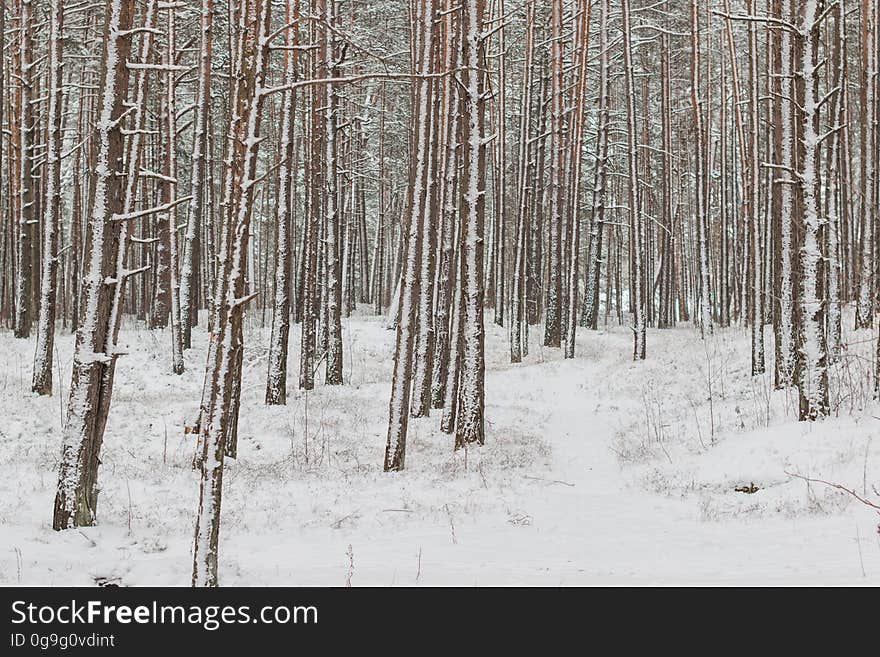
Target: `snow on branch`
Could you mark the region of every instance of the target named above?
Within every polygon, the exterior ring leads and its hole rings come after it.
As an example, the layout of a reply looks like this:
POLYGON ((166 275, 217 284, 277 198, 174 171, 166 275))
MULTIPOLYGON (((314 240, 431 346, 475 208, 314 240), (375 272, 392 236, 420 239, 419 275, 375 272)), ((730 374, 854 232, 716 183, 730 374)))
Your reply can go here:
POLYGON ((187 196, 165 204, 133 212, 121 214, 114 214, 111 218, 115 221, 125 221, 167 211, 178 205, 192 200, 193 196, 187 196))

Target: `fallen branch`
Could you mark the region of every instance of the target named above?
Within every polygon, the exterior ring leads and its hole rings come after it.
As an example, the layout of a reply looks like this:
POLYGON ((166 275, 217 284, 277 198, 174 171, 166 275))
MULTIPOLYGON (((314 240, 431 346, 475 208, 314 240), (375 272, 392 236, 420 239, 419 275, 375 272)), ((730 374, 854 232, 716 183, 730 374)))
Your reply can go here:
POLYGON ((880 505, 862 497, 853 490, 846 487, 840 484, 829 482, 824 480, 811 478, 795 473, 791 473, 784 471, 787 475, 801 479, 807 482, 818 483, 840 490, 849 494, 863 504, 880 512, 880 505))
POLYGON ((575 487, 575 484, 559 480, 546 479, 544 478, 525 475, 524 474, 524 478, 539 481, 543 481, 545 482, 559 484, 571 487, 575 487))

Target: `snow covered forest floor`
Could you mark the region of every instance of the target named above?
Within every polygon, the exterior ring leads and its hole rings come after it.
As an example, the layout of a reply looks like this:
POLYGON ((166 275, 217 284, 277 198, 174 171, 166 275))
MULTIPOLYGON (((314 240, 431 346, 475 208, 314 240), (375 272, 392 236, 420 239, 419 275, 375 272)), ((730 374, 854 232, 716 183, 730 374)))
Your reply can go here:
MULTIPOLYGON (((870 371, 875 338, 867 331, 845 334, 845 356, 831 368, 832 419, 811 423, 796 422, 796 391, 773 391, 771 377, 750 377, 748 333, 730 328, 703 342, 691 326, 648 333, 648 361, 633 364, 630 328, 578 332, 577 359, 563 362, 560 351, 541 348, 538 330, 530 333, 531 352, 522 365, 509 365, 506 330, 487 322, 486 446, 453 453, 451 438, 438 430, 439 416, 411 421, 405 471, 382 473, 394 336, 379 318, 359 316, 344 321, 346 386, 319 386, 306 396, 290 378, 288 406, 263 405, 269 333, 248 320, 237 460, 227 460, 220 541, 220 582, 224 585, 350 585, 803 584, 880 584, 879 516, 840 491, 789 476, 786 471, 840 483, 876 499, 880 483, 880 409, 871 399, 870 371), (755 485, 754 493, 735 491, 755 485)), ((120 359, 102 454, 98 526, 54 533, 51 522, 60 447, 59 431, 70 378, 73 338, 65 331, 57 340, 61 396, 40 397, 29 392, 34 340, 15 340, 7 330, 0 333, 3 366, 0 376, 0 583, 40 585, 189 585, 192 534, 199 474, 191 468, 195 439, 183 427, 194 420, 203 382, 206 333, 197 329, 183 376, 171 374, 170 334, 136 327, 130 321, 120 336, 128 355, 120 359)), ((298 327, 292 328, 291 344, 299 344, 298 327)))

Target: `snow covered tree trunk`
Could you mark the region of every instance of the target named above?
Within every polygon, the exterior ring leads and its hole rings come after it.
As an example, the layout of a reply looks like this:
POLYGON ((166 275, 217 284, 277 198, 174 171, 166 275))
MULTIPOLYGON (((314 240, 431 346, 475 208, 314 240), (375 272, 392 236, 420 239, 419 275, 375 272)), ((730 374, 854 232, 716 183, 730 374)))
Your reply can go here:
MULTIPOLYGON (((675 228, 673 202, 674 181, 671 91, 669 20, 668 15, 663 22, 664 31, 660 36, 660 81, 661 89, 660 126, 662 149, 661 229, 660 248, 661 262, 659 278, 659 302, 657 328, 671 328, 675 326, 676 319, 675 298, 675 228)), ((727 181, 724 171, 726 149, 724 147, 725 128, 724 115, 725 99, 722 93, 721 165, 722 171, 721 181, 727 181)), ((724 210, 723 191, 727 182, 722 182, 722 216, 721 263, 723 268, 725 261, 725 249, 724 210)), ((722 275, 720 281, 720 291, 723 319, 725 310, 724 302, 726 277, 722 275)), ((664 5, 664 9, 668 11, 668 0, 664 5)), ((722 65, 721 72, 723 81, 724 69, 722 65)), ((607 143, 604 155, 607 159, 607 143)))
POLYGON ((718 292, 719 315, 718 320, 720 326, 726 328, 731 325, 732 300, 731 291, 731 269, 732 231, 735 224, 731 210, 733 168, 730 161, 731 154, 729 134, 729 103, 728 99, 729 89, 723 44, 723 34, 718 34, 718 50, 720 58, 719 93, 719 177, 720 230, 718 292))
POLYGON ((643 261, 641 199, 639 188, 639 158, 636 132, 635 99, 631 30, 630 0, 622 0, 623 52, 627 125, 628 190, 629 224, 632 235, 634 272, 631 293, 633 310, 634 360, 644 360, 646 356, 646 324, 644 295, 646 291, 645 276, 643 261))
POLYGON ((177 174, 176 147, 177 123, 176 82, 177 70, 176 63, 176 7, 172 3, 167 10, 167 41, 165 54, 166 80, 166 135, 163 190, 163 202, 169 205, 165 220, 168 228, 168 272, 169 293, 168 297, 171 326, 172 350, 172 370, 176 375, 184 372, 183 346, 181 328, 180 287, 178 261, 177 216, 176 208, 177 174))
POLYGON ((593 330, 597 330, 598 318, 600 271, 602 256, 607 185, 610 95, 608 70, 609 66, 607 26, 609 8, 607 0, 600 0, 599 36, 600 40, 599 69, 599 105, 597 121, 597 142, 595 162, 594 183, 592 193, 592 214, 589 241, 587 270, 582 318, 582 325, 593 330))
POLYGON ((213 0, 201 0, 199 18, 199 53, 197 86, 193 122, 192 169, 190 179, 190 194, 180 276, 180 308, 183 348, 191 348, 192 327, 198 323, 198 292, 195 286, 200 252, 199 234, 204 213, 207 149, 207 126, 210 109, 213 41, 213 0))
MULTIPOLYGON (((0 63, 0 126, 4 125, 6 105, 6 63, 0 63)), ((0 243, 0 256, 2 256, 2 263, 0 263, 0 271, 5 275, 8 270, 6 265, 9 260, 11 230, 8 230, 9 235, 4 237, 0 243)), ((0 53, 5 52, 6 36, 6 9, 5 0, 0 0, 0 39, 0 53)), ((0 134, 0 187, 2 189, 4 164, 8 158, 4 158, 4 149, 2 145, 2 134, 0 134)), ((0 316, 6 315, 5 310, 7 299, 5 293, 5 286, 0 286, 0 316)), ((0 221, 5 227, 7 214, 7 202, 0 198, 0 221)), ((4 196, 8 196, 4 189, 4 196)))
MULTIPOLYGON (((205 450, 203 428, 209 409, 214 384, 213 373, 209 365, 215 361, 218 343, 215 337, 216 303, 221 277, 225 276, 224 262, 221 258, 230 254, 230 233, 241 192, 242 167, 239 140, 244 129, 241 124, 244 120, 241 94, 246 90, 245 74, 241 72, 245 49, 246 21, 240 14, 246 7, 246 0, 228 4, 228 46, 229 66, 227 111, 229 116, 226 131, 218 216, 218 220, 212 223, 215 246, 211 260, 215 261, 212 279, 214 283, 211 289, 211 314, 208 321, 209 343, 198 419, 195 425, 195 431, 198 435, 193 462, 194 469, 202 467, 205 450)), ((237 369, 238 359, 236 350, 240 335, 230 337, 228 348, 234 353, 230 358, 233 370, 237 369)), ((224 422, 228 425, 228 416, 235 414, 235 395, 232 395, 224 412, 224 422)), ((229 446, 235 436, 234 429, 224 442, 225 455, 229 455, 229 446)))
MULTIPOLYGON (((358 271, 359 303, 366 304, 371 303, 371 267, 367 226, 367 219, 366 190, 362 179, 359 175, 356 179, 357 187, 357 212, 356 216, 357 226, 357 242, 358 250, 357 257, 358 271)), ((357 140, 359 152, 369 152, 367 137, 363 134, 363 128, 358 120, 357 140)))
MULTIPOLYGON (((140 33, 139 53, 137 60, 129 65, 135 72, 132 87, 133 102, 127 105, 130 123, 129 136, 125 148, 125 164, 124 193, 122 205, 122 216, 131 217, 137 200, 138 188, 141 182, 141 163, 143 159, 143 147, 149 91, 149 79, 156 18, 158 11, 158 0, 147 0, 143 20, 143 29, 140 33)), ((112 287, 112 302, 109 319, 110 342, 115 348, 124 307, 127 277, 144 272, 150 268, 149 264, 136 268, 128 268, 127 255, 129 243, 135 238, 129 238, 131 219, 120 221, 116 260, 116 272, 112 280, 106 283, 112 287)), ((111 376, 116 363, 110 363, 111 376)), ((141 239, 142 244, 152 241, 141 239)))
POLYGON ((238 118, 231 122, 232 153, 225 166, 235 169, 230 178, 238 189, 231 197, 234 202, 225 216, 219 256, 221 266, 215 290, 214 317, 212 341, 213 345, 206 368, 206 376, 210 381, 208 397, 200 423, 202 454, 199 499, 194 538, 192 586, 218 586, 218 551, 224 458, 227 452, 227 439, 237 421, 237 413, 230 413, 241 387, 241 378, 235 374, 240 365, 235 362, 241 352, 240 340, 244 306, 251 297, 243 297, 250 226, 256 179, 258 146, 261 140, 260 122, 265 92, 264 87, 269 51, 270 0, 241 0, 237 13, 240 34, 235 65, 237 91, 232 109, 238 118))
MULTIPOLYGON (((749 239, 743 234, 750 220, 748 215, 750 182, 749 177, 750 168, 748 162, 751 150, 750 143, 746 141, 743 111, 744 100, 742 100, 736 47, 731 18, 726 18, 725 29, 730 70, 731 105, 734 116, 734 130, 736 137, 736 150, 738 157, 739 184, 741 196, 740 217, 735 223, 738 231, 742 261, 736 263, 739 268, 737 275, 738 293, 736 299, 741 321, 747 322, 747 315, 749 284, 748 279, 749 267, 747 263, 747 254, 749 250, 749 239)), ((723 9, 725 14, 731 14, 729 0, 724 0, 723 9)))
POLYGON ((692 111, 694 121, 695 147, 695 216, 698 264, 699 268, 699 285, 697 289, 699 297, 699 324, 702 336, 711 335, 713 331, 710 297, 711 292, 710 285, 709 241, 707 233, 709 202, 707 196, 708 186, 706 133, 700 74, 701 68, 701 51, 699 0, 691 0, 690 9, 691 42, 692 48, 690 84, 692 111))
POLYGON ((846 67, 844 45, 846 40, 845 19, 845 1, 840 0, 834 16, 836 30, 833 38, 834 96, 831 115, 835 132, 831 137, 831 150, 825 161, 829 188, 826 204, 829 213, 827 231, 827 278, 826 285, 828 302, 826 335, 830 359, 837 360, 840 355, 842 344, 842 316, 841 297, 842 261, 840 233, 843 222, 842 215, 846 212, 842 202, 845 166, 842 166, 841 145, 848 130, 846 123, 848 97, 846 91, 846 67))
MULTIPOLYGON (((864 7, 865 12, 871 11, 873 19, 873 51, 868 56, 872 61, 868 69, 874 73, 874 83, 871 93, 874 99, 871 134, 871 151, 870 155, 863 150, 862 157, 870 160, 873 164, 873 204, 876 221, 880 221, 880 183, 877 179, 877 167, 880 163, 880 111, 877 107, 880 93, 880 80, 876 77, 880 72, 880 2, 875 1, 871 8, 864 7)), ((880 336, 878 336, 875 355, 874 376, 874 399, 880 399, 880 336)), ((863 149, 866 148, 869 141, 866 137, 863 141, 863 149)), ((842 16, 845 15, 843 3, 841 3, 840 11, 842 16)), ((875 258, 877 252, 875 243, 875 258)), ((845 130, 843 135, 847 136, 845 130)))
POLYGON ((539 323, 544 311, 543 303, 546 289, 543 274, 545 268, 544 211, 548 189, 544 182, 545 178, 548 124, 547 112, 541 110, 546 103, 547 89, 549 85, 549 75, 546 64, 546 56, 543 56, 544 64, 540 81, 537 102, 539 120, 536 161, 531 173, 533 194, 529 230, 526 291, 526 314, 528 324, 535 325, 539 323))
MULTIPOLYGON (((462 324, 464 291, 463 287, 460 283, 455 286, 452 309, 449 364, 444 385, 445 403, 441 417, 440 429, 445 433, 450 434, 455 432, 460 403, 459 392, 461 379, 463 332, 462 324)), ((461 281, 463 277, 463 263, 464 251, 462 241, 463 228, 460 214, 456 230, 456 240, 457 246, 454 258, 454 266, 456 273, 456 280, 461 281)))
POLYGON ((535 29, 535 0, 528 0, 525 28, 524 61, 523 65, 517 165, 517 187, 518 191, 517 212, 514 242, 514 258, 509 325, 510 359, 513 364, 521 362, 524 354, 523 345, 523 334, 528 331, 525 309, 526 303, 526 270, 528 235, 528 216, 530 195, 533 191, 529 186, 528 174, 529 142, 531 123, 531 92, 533 81, 535 29))
POLYGON ((880 2, 876 0, 870 10, 872 26, 872 33, 869 74, 873 82, 870 88, 871 99, 870 104, 870 132, 871 138, 870 145, 865 147, 864 159, 871 161, 870 176, 870 185, 866 191, 866 201, 870 209, 873 223, 873 229, 871 243, 873 247, 874 283, 873 287, 874 299, 874 305, 876 309, 880 292, 880 245, 880 188, 880 120, 880 2))
MULTIPOLYGON (((317 347, 317 325, 320 309, 318 283, 319 261, 318 257, 320 224, 323 202, 320 164, 323 150, 323 131, 324 123, 321 119, 321 109, 325 103, 326 91, 324 84, 311 87, 310 128, 307 174, 309 205, 303 228, 303 266, 301 302, 302 306, 299 387, 305 390, 313 390, 317 347)), ((322 35, 322 28, 312 22, 310 33, 312 43, 318 44, 319 50, 312 59, 312 74, 316 79, 327 78, 325 46, 326 42, 322 35)), ((324 11, 324 0, 313 0, 311 10, 313 15, 321 15, 324 11)))
POLYGON ((16 114, 16 133, 13 144, 18 143, 17 170, 16 220, 18 224, 16 270, 14 334, 16 338, 26 338, 30 336, 33 308, 33 240, 38 239, 36 227, 39 220, 35 214, 37 199, 34 178, 34 141, 35 137, 34 92, 35 78, 33 74, 34 63, 33 54, 33 37, 34 21, 32 0, 19 0, 19 20, 16 76, 18 80, 14 105, 16 114))
POLYGON ((877 284, 874 275, 877 250, 874 244, 875 226, 875 211, 872 206, 873 196, 872 186, 875 178, 870 155, 874 139, 873 117, 878 99, 876 93, 877 88, 874 51, 876 47, 876 37, 875 26, 878 20, 875 14, 872 0, 862 0, 860 9, 861 29, 861 53, 862 77, 860 81, 860 131, 862 155, 860 159, 860 189, 861 193, 860 214, 860 239, 858 287, 855 320, 855 329, 869 328, 873 325, 874 303, 874 290, 877 284))
POLYGON ((386 213, 388 208, 385 147, 386 135, 385 127, 386 105, 386 89, 384 81, 381 86, 379 106, 378 133, 378 160, 377 203, 378 207, 376 233, 376 243, 374 251, 372 283, 372 292, 373 312, 377 315, 381 315, 385 306, 385 299, 386 289, 385 280, 387 268, 388 235, 386 213))
POLYGON ((581 175, 583 155, 583 141, 587 90, 588 68, 588 58, 590 34, 591 2, 585 2, 578 5, 580 16, 575 42, 577 81, 572 121, 573 125, 571 143, 571 194, 569 214, 570 227, 567 246, 566 298, 564 358, 574 358, 575 354, 579 285, 581 175))
MULTIPOLYGON (((337 251, 340 255, 341 263, 340 269, 341 273, 341 313, 349 318, 354 307, 354 294, 353 290, 354 272, 353 252, 356 235, 354 231, 354 212, 356 196, 356 185, 355 178, 351 173, 352 139, 351 130, 345 131, 340 130, 341 138, 338 147, 338 162, 337 167, 341 181, 338 196, 339 204, 340 238, 341 242, 337 251)), ((347 115, 347 103, 343 102, 338 115, 342 118, 340 123, 344 123, 347 115)))
POLYGON ((62 449, 52 527, 57 530, 94 524, 98 491, 97 478, 101 445, 112 393, 112 365, 117 355, 108 351, 112 346, 112 329, 110 322, 113 289, 104 281, 115 278, 119 222, 114 216, 121 210, 124 193, 124 180, 120 173, 124 142, 120 119, 125 110, 129 76, 127 62, 131 45, 131 28, 134 0, 107 0, 101 78, 99 88, 99 114, 95 132, 94 178, 86 239, 86 266, 82 295, 83 299, 82 322, 77 332, 67 416, 62 431, 62 449))
MULTIPOLYGON (((170 239, 167 215, 165 219, 160 218, 156 221, 155 228, 156 247, 155 252, 155 273, 153 293, 150 310, 149 327, 162 329, 167 328, 170 311, 171 284, 170 277, 170 239)), ((164 139, 172 139, 167 134, 164 139)))
POLYGON ((406 445, 410 402, 416 325, 422 281, 420 276, 425 217, 429 186, 429 168, 430 109, 432 81, 426 76, 431 67, 432 29, 432 0, 414 0, 412 14, 414 18, 413 33, 414 62, 420 76, 414 81, 417 112, 413 118, 415 134, 414 145, 414 170, 411 183, 409 211, 405 228, 407 232, 404 248, 404 267, 399 298, 400 304, 396 334, 391 396, 389 404, 389 422, 384 461, 384 471, 401 471, 405 465, 406 445))
POLYGON ((494 312, 494 323, 503 327, 506 301, 506 190, 507 186, 506 167, 506 102, 507 90, 506 75, 507 49, 505 37, 505 27, 508 22, 505 9, 505 0, 496 0, 494 4, 497 23, 497 83, 498 87, 495 99, 496 116, 494 142, 495 177, 494 182, 495 192, 494 207, 493 252, 494 286, 493 290, 494 312))
MULTIPOLYGON (((791 385, 794 371, 794 354, 792 306, 793 302, 792 245, 792 229, 794 202, 794 190, 792 176, 794 168, 792 122, 793 117, 791 100, 795 91, 792 81, 792 64, 791 31, 781 29, 779 35, 781 64, 780 81, 781 88, 778 100, 780 107, 780 171, 776 172, 780 188, 780 261, 778 265, 780 270, 779 299, 779 317, 776 362, 777 371, 776 378, 778 387, 791 385)), ((782 10, 780 18, 790 20, 789 0, 782 0, 781 5, 782 10)))
POLYGON ((564 206, 563 199, 564 153, 563 52, 563 0, 551 0, 551 43, 550 134, 551 138, 550 153, 550 172, 547 257, 548 271, 548 283, 545 322, 544 345, 550 347, 560 347, 562 330, 562 242, 564 206))
MULTIPOLYGON (((458 85, 455 79, 448 76, 441 79, 440 86, 442 94, 442 130, 441 147, 437 155, 441 160, 438 195, 440 210, 441 239, 437 277, 435 326, 436 332, 431 379, 431 406, 436 409, 444 408, 447 397, 446 385, 448 369, 450 364, 453 296, 458 279, 454 265, 458 231, 456 195, 458 191, 458 144, 460 131, 458 85)), ((460 65, 460 50, 456 33, 456 12, 450 11, 454 0, 444 0, 442 30, 443 70, 452 70, 460 65)))
MULTIPOLYGON (((459 448, 472 443, 484 444, 484 377, 483 266, 485 194, 485 141, 484 137, 485 109, 483 75, 485 37, 482 32, 483 0, 466 0, 463 6, 461 25, 463 53, 462 90, 463 150, 462 195, 461 211, 462 215, 462 346, 458 409, 455 433, 455 447, 459 448)), ((558 347, 559 340, 557 323, 556 343, 558 347)))
MULTIPOLYGON (((265 399, 266 404, 286 404, 286 387, 289 331, 290 323, 292 255, 293 192, 293 179, 297 174, 294 156, 295 100, 295 89, 285 91, 282 104, 279 182, 278 206, 275 212, 277 231, 274 304, 272 322, 272 331, 269 348, 269 363, 265 399)), ((299 19, 298 0, 290 0, 287 5, 286 21, 288 26, 285 44, 291 49, 285 52, 285 85, 293 84, 296 78, 299 19)))
POLYGON ((804 240, 800 252, 801 278, 801 317, 803 334, 800 349, 803 361, 798 382, 801 420, 815 420, 829 413, 828 398, 827 345, 825 332, 824 267, 825 255, 822 251, 826 221, 820 213, 818 165, 820 161, 819 104, 817 93, 820 76, 817 66, 819 16, 822 13, 817 0, 806 0, 802 6, 799 27, 803 45, 799 74, 803 81, 802 122, 800 132, 804 157, 800 165, 798 175, 802 195, 804 240))
MULTIPOLYGON (((343 384, 343 350, 341 316, 342 304, 340 243, 341 233, 337 172, 337 133, 338 93, 334 84, 328 83, 327 88, 328 105, 325 109, 324 159, 325 173, 325 213, 324 218, 326 229, 324 247, 326 270, 326 309, 327 319, 326 324, 327 350, 325 383, 330 385, 343 384)), ((335 0, 326 0, 326 19, 328 27, 324 32, 328 74, 331 78, 336 76, 337 38, 333 31, 336 20, 335 0)))
MULTIPOLYGON (((423 213, 420 264, 420 293, 418 298, 412 381, 411 413, 414 418, 429 415, 431 405, 431 376, 433 368, 435 333, 434 307, 437 240, 438 206, 435 201, 437 189, 436 179, 439 157, 439 141, 438 134, 440 123, 439 100, 434 79, 428 82, 428 107, 426 145, 425 183, 424 189, 414 190, 419 192, 420 198, 413 197, 413 204, 418 203, 423 213)), ((423 51, 420 56, 427 59, 420 68, 427 74, 433 74, 439 66, 436 62, 434 42, 439 41, 434 17, 437 10, 437 0, 429 0, 423 10, 423 51)))
MULTIPOLYGON (((749 103, 750 124, 749 145, 749 166, 750 276, 750 290, 752 297, 751 341, 752 345, 752 375, 764 374, 765 368, 764 345, 764 317, 761 268, 762 266, 761 233, 760 182, 761 159, 759 144, 760 129, 759 124, 759 83, 757 29, 755 21, 748 21, 749 51, 749 82, 750 86, 749 103)), ((756 0, 748 0, 747 10, 750 15, 754 14, 756 0)))
POLYGON ((52 391, 52 356, 55 328, 58 269, 58 249, 60 225, 61 197, 62 106, 62 81, 63 5, 61 0, 51 0, 49 20, 48 57, 49 78, 48 101, 48 126, 46 150, 46 178, 43 226, 43 243, 40 305, 32 391, 42 395, 50 395, 52 391))

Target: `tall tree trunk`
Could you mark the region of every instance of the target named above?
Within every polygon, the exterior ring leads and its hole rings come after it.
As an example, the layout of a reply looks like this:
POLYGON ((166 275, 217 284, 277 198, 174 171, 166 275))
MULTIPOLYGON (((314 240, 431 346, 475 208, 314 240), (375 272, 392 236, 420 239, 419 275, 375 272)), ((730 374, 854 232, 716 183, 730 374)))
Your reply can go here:
POLYGON ((872 116, 877 102, 874 63, 875 33, 874 25, 877 21, 877 17, 872 21, 872 0, 862 0, 860 11, 862 32, 861 36, 862 76, 860 87, 860 131, 862 155, 860 159, 860 186, 861 192, 860 215, 860 241, 858 287, 855 320, 855 329, 870 328, 873 324, 874 302, 873 291, 877 283, 874 279, 874 262, 876 254, 873 237, 876 229, 874 222, 875 213, 872 207, 872 185, 874 178, 869 154, 872 148, 873 134, 872 116))
POLYGON ((51 0, 49 20, 48 58, 49 84, 48 128, 46 150, 46 201, 44 205, 42 267, 40 305, 37 340, 32 387, 32 391, 42 395, 50 395, 52 391, 52 356, 55 328, 58 267, 58 250, 60 225, 61 193, 62 109, 62 84, 63 0, 51 0))
POLYGON ((570 157, 573 161, 571 168, 572 183, 571 188, 570 211, 570 227, 567 247, 568 263, 566 283, 567 287, 566 298, 567 303, 564 348, 564 358, 574 358, 576 337, 579 281, 581 176, 583 155, 583 141, 586 103, 588 70, 587 66, 590 37, 591 2, 585 0, 578 8, 580 15, 578 33, 576 41, 576 57, 577 85, 574 103, 574 110, 570 157))
POLYGON ((506 73, 507 52, 505 29, 508 19, 505 10, 505 0, 495 0, 498 27, 497 58, 498 74, 497 81, 498 87, 495 101, 497 113, 494 145, 495 173, 494 181, 495 191, 494 209, 493 250, 495 279, 494 284, 494 322, 500 326, 504 326, 504 315, 506 300, 506 190, 507 186, 506 167, 506 98, 507 94, 506 73))
MULTIPOLYGON (((431 404, 434 409, 444 408, 447 401, 447 384, 451 350, 455 349, 451 341, 452 326, 456 319, 452 311, 454 291, 458 280, 457 271, 454 265, 458 231, 457 227, 458 219, 456 196, 458 192, 458 144, 460 131, 458 83, 447 76, 441 80, 442 106, 442 146, 436 156, 442 159, 439 192, 441 240, 438 269, 436 316, 435 320, 436 334, 432 363, 431 386, 431 404)), ((460 67, 461 51, 455 28, 457 12, 450 11, 454 0, 444 0, 444 10, 442 35, 443 69, 448 70, 460 67)))
POLYGON ((628 193, 629 223, 633 247, 632 262, 634 263, 633 282, 631 294, 633 308, 634 360, 644 360, 646 356, 646 312, 644 296, 646 291, 644 265, 643 260, 641 198, 639 191, 639 165, 635 110, 635 98, 631 30, 631 19, 630 0, 622 0, 622 7, 624 68, 627 126, 628 174, 628 193))
POLYGON ((391 397, 389 404, 389 421, 384 462, 384 471, 398 471, 404 468, 405 462, 415 337, 419 300, 422 293, 420 276, 425 217, 429 198, 429 149, 431 110, 431 81, 427 76, 431 66, 432 36, 432 0, 413 0, 413 69, 420 74, 415 83, 415 105, 418 109, 413 117, 414 141, 414 165, 404 247, 404 267, 399 300, 400 306, 397 323, 391 397))
MULTIPOLYGON (((422 198, 420 202, 423 213, 420 264, 420 293, 418 298, 414 358, 413 363, 411 413, 414 418, 429 415, 431 404, 431 377, 433 366, 435 335, 434 307, 437 240, 438 206, 436 201, 439 152, 440 101, 433 79, 428 86, 427 151, 426 179, 422 198)), ((425 35, 423 39, 427 45, 423 56, 430 59, 423 68, 430 74, 440 67, 437 58, 440 54, 434 47, 434 42, 439 40, 438 28, 440 23, 434 20, 437 9, 437 0, 431 0, 425 8, 425 35)))
MULTIPOLYGON (((761 250, 760 179, 761 162, 759 144, 760 127, 759 122, 759 94, 757 31, 756 23, 750 20, 748 26, 749 50, 749 82, 750 86, 749 105, 750 122, 749 153, 750 271, 750 288, 752 299, 751 339, 752 345, 752 375, 763 374, 765 370, 764 353, 764 317, 761 270, 762 254, 761 250)), ((748 0, 748 11, 750 15, 754 14, 755 0, 748 0)))
POLYGON ((528 0, 525 27, 524 62, 523 66, 517 165, 517 184, 518 194, 516 223, 514 241, 514 262, 509 323, 510 349, 510 358, 512 363, 520 363, 524 354, 523 343, 523 334, 528 332, 528 323, 526 319, 526 271, 527 259, 529 198, 533 191, 529 184, 528 176, 529 172, 528 162, 530 151, 532 90, 534 61, 535 23, 535 0, 528 0))
POLYGON ((199 52, 197 85, 193 124, 192 168, 190 182, 190 201, 188 207, 186 229, 180 278, 180 306, 183 348, 190 349, 192 329, 198 322, 198 297, 196 284, 199 265, 200 243, 198 239, 204 213, 207 149, 207 124, 210 107, 213 47, 213 0, 201 0, 199 19, 199 52))
POLYGON ((167 10, 167 40, 165 57, 166 75, 166 134, 163 191, 163 202, 170 206, 165 217, 168 231, 168 278, 169 290, 168 299, 171 324, 172 352, 172 371, 176 374, 182 374, 184 370, 183 347, 181 327, 180 284, 178 262, 177 214, 176 210, 177 174, 176 142, 177 128, 176 77, 177 73, 176 58, 176 9, 174 5, 170 5, 167 10))
POLYGON ((62 450, 52 526, 57 530, 94 524, 98 492, 97 477, 104 431, 112 393, 113 367, 117 354, 112 353, 112 329, 111 324, 112 288, 104 282, 116 275, 119 222, 115 216, 123 206, 124 180, 118 171, 118 163, 122 160, 124 143, 119 117, 125 112, 129 73, 127 63, 131 46, 131 29, 134 0, 108 0, 106 6, 98 123, 95 128, 96 140, 95 161, 85 248, 88 255, 82 294, 83 300, 82 323, 77 332, 67 415, 62 432, 62 450))
POLYGON ((801 329, 803 333, 800 343, 802 363, 799 380, 800 420, 812 420, 829 415, 824 279, 825 275, 824 233, 826 229, 826 222, 821 216, 819 167, 821 159, 820 150, 818 90, 819 76, 817 69, 820 6, 816 0, 806 0, 800 9, 799 24, 802 43, 802 60, 798 72, 803 81, 804 89, 801 135, 804 157, 800 165, 798 175, 803 202, 804 241, 800 251, 801 279, 801 329))
POLYGON ((33 56, 33 0, 19 0, 19 18, 17 68, 16 76, 18 80, 14 105, 16 113, 17 172, 16 216, 18 232, 16 270, 14 335, 18 338, 30 337, 33 309, 33 245, 37 235, 36 226, 39 220, 35 212, 37 200, 35 185, 33 178, 35 117, 33 108, 35 78, 33 74, 34 63, 33 56))
MULTIPOLYGON (((484 57, 485 37, 483 33, 483 0, 466 0, 463 6, 461 26, 463 53, 462 116, 463 120, 462 231, 462 349, 457 419, 455 433, 455 447, 459 448, 472 443, 484 444, 484 380, 483 265, 486 143, 484 139, 485 109, 483 71, 485 67, 484 57)), ((556 341, 558 346, 558 324, 556 341)))
MULTIPOLYGON (((337 117, 339 102, 336 86, 330 82, 327 86, 328 103, 325 112, 325 132, 324 153, 326 206, 324 219, 326 230, 324 249, 327 275, 326 280, 326 318, 327 351, 325 384, 343 384, 343 351, 341 317, 342 304, 341 285, 342 265, 340 256, 341 226, 337 174, 337 117)), ((328 77, 336 77, 337 38, 334 32, 336 20, 335 0, 327 0, 326 5, 327 28, 324 32, 328 77)))
POLYGON ((237 413, 230 413, 234 398, 240 393, 241 379, 235 375, 241 364, 235 362, 242 350, 240 342, 244 306, 251 296, 244 296, 247 253, 255 185, 262 108, 265 95, 264 87, 269 50, 270 0, 241 0, 236 9, 239 26, 237 56, 234 62, 237 90, 233 97, 230 143, 232 157, 228 159, 226 181, 236 187, 230 191, 231 204, 224 216, 219 254, 222 271, 218 274, 214 307, 213 345, 206 368, 209 390, 200 425, 202 453, 199 498, 195 529, 192 586, 218 586, 218 549, 224 461, 227 450, 226 441, 237 420, 237 413))
POLYGON ((701 46, 699 0, 691 0, 690 20, 692 53, 690 70, 691 100, 696 140, 694 162, 695 180, 694 184, 696 213, 695 217, 698 265, 699 269, 699 285, 697 289, 699 298, 698 320, 701 332, 704 337, 713 333, 710 295, 711 291, 710 286, 709 239, 707 234, 709 201, 707 197, 708 185, 707 159, 708 149, 700 74, 701 68, 701 46))
POLYGON ((607 25, 609 9, 608 0, 600 0, 600 39, 599 70, 599 105, 597 123, 597 141, 592 199, 592 211, 584 301, 582 325, 593 330, 598 327, 600 272, 602 260, 603 236, 605 229, 605 219, 607 184, 610 98, 610 88, 607 25))
POLYGON ((551 137, 548 233, 548 281, 544 341, 544 345, 550 347, 561 347, 562 297, 562 249, 564 209, 564 191, 563 187, 564 163, 564 141, 563 128, 564 123, 563 82, 563 0, 551 0, 551 77, 551 88, 550 131, 551 137))
MULTIPOLYGON (((293 185, 297 170, 294 154, 295 104, 295 88, 285 91, 282 104, 279 182, 278 204, 275 212, 277 234, 274 302, 265 400, 266 404, 286 404, 286 386, 291 297, 292 250, 293 194, 293 185)), ((297 55, 299 20, 298 0, 290 0, 287 5, 286 21, 288 26, 285 45, 290 49, 285 52, 285 84, 290 85, 295 82, 297 71, 297 55)))

